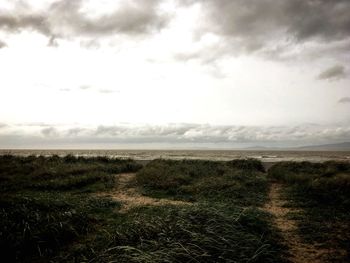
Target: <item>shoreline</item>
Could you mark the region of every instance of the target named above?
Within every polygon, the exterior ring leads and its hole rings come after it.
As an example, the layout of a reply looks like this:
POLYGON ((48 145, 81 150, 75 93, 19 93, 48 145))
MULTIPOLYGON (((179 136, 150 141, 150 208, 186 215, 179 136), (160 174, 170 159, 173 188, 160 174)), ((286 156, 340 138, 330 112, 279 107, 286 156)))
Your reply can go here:
POLYGON ((256 159, 268 165, 274 163, 285 161, 293 161, 298 162, 307 161, 311 162, 340 161, 350 162, 350 151, 255 151, 251 150, 247 151, 229 150, 38 150, 24 150, 11 149, 7 150, 0 150, 0 155, 10 154, 17 156, 27 156, 31 155, 40 156, 38 155, 47 156, 57 155, 62 157, 70 154, 77 157, 90 157, 105 156, 110 158, 127 159, 132 159, 140 163, 147 163, 152 160, 159 159, 184 160, 182 159, 196 160, 227 161, 237 159, 256 159))

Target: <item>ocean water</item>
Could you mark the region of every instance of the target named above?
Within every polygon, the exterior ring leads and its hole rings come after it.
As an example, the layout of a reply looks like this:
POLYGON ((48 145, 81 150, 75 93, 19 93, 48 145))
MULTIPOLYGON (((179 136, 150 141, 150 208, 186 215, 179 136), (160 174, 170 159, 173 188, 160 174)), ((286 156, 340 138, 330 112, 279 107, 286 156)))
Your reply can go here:
POLYGON ((48 156, 56 154, 60 156, 64 156, 70 154, 77 156, 89 157, 90 156, 107 156, 113 158, 130 158, 142 161, 147 161, 160 158, 167 159, 172 159, 176 160, 187 159, 216 160, 220 160, 225 161, 235 159, 241 159, 254 158, 266 162, 293 161, 302 161, 321 162, 330 160, 345 161, 350 161, 350 151, 251 151, 229 150, 0 150, 0 155, 6 154, 21 155, 19 156, 38 155, 48 156))

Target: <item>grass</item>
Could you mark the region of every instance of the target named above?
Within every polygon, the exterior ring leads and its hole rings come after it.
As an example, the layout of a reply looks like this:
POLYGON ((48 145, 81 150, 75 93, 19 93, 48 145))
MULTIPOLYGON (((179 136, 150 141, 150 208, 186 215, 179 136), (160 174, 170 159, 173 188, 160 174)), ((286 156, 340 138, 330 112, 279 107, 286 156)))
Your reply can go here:
POLYGON ((19 157, 6 155, 0 157, 0 243, 2 250, 2 257, 9 262, 21 262, 48 258, 55 254, 61 247, 70 243, 93 231, 97 225, 110 210, 118 207, 118 203, 106 198, 97 198, 87 194, 93 192, 106 191, 115 185, 113 173, 128 172, 136 171, 141 166, 130 160, 114 160, 106 158, 78 158, 71 156, 60 158, 56 156, 48 157, 39 156, 19 157))
POLYGON ((3 250, 2 254, 2 258, 8 260, 5 262, 22 262, 31 260, 36 261, 40 259, 48 258, 53 255, 59 248, 78 239, 94 230, 98 221, 97 215, 102 213, 109 208, 118 206, 118 204, 107 199, 84 198, 67 194, 47 193, 40 194, 26 193, 15 196, 2 197, 0 201, 1 210, 0 215, 1 226, 0 227, 0 246, 3 250))
MULTIPOLYGON (((191 207, 144 207, 136 208, 126 215, 119 223, 111 225, 107 232, 99 234, 104 237, 105 247, 91 257, 93 262, 284 262, 280 257, 282 247, 277 242, 278 238, 269 223, 269 216, 257 209, 252 208, 245 210, 230 206, 215 207, 202 204, 191 207)), ((80 261, 87 251, 92 251, 91 247, 97 248, 93 241, 75 260, 80 261)), ((95 240, 97 244, 101 240, 95 240)))
POLYGON ((151 162, 137 173, 137 180, 144 190, 144 194, 156 197, 165 197, 179 200, 194 201, 229 202, 241 206, 258 206, 263 204, 266 200, 268 188, 268 182, 263 172, 263 168, 260 162, 253 160, 237 160, 229 162, 222 162, 191 160, 173 161, 175 160, 163 160, 159 159, 151 162))
POLYGON ((335 252, 340 249, 349 253, 350 249, 350 167, 350 163, 329 161, 322 163, 314 163, 304 162, 300 163, 290 162, 283 162, 275 165, 269 171, 269 176, 273 179, 282 182, 286 185, 285 199, 289 200, 287 204, 300 210, 294 213, 290 216, 297 220, 299 233, 307 243, 316 244, 320 244, 325 248, 329 248, 334 252, 331 256, 330 262, 349 262, 349 255, 341 255, 335 252))
POLYGON ((333 206, 338 208, 336 209, 346 209, 350 204, 350 163, 328 161, 330 162, 316 163, 303 162, 299 163, 289 162, 282 162, 272 167, 269 171, 269 176, 272 178, 283 182, 294 187, 294 190, 298 191, 309 198, 310 202, 314 202, 321 206, 333 206))
POLYGON ((85 186, 89 186, 89 190, 104 190, 113 187, 114 183, 114 177, 110 175, 125 172, 136 172, 141 166, 130 160, 109 159, 106 157, 98 157, 88 158, 76 157, 69 155, 63 158, 57 156, 47 157, 40 156, 18 157, 8 155, 0 157, 0 188, 1 192, 12 192, 21 191, 25 189, 39 190, 43 191, 48 190, 60 190, 65 191, 77 189, 83 191, 85 186))
POLYGON ((30 157, 1 156, 0 161, 0 246, 2 250, 2 258, 6 262, 246 262, 284 262, 285 248, 281 243, 281 238, 272 223, 271 215, 258 208, 267 200, 268 182, 260 161, 253 160, 224 162, 198 161, 177 161, 155 160, 142 168, 132 160, 116 160, 103 157, 91 158, 77 158, 73 156, 30 157), (112 191, 117 183, 114 174, 125 172, 138 172, 137 177, 137 186, 146 195, 182 200, 190 200, 194 204, 190 206, 140 206, 124 212, 119 211, 121 205, 118 201, 103 197, 97 193, 112 191))

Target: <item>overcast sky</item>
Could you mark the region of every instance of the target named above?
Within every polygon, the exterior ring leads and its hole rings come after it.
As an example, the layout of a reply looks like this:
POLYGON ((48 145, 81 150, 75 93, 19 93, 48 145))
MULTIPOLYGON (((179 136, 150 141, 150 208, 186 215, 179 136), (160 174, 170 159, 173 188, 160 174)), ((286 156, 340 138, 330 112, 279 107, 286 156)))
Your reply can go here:
POLYGON ((350 141, 350 0, 126 0, 0 0, 0 148, 185 148, 200 147, 223 148, 247 147, 256 145, 273 146, 289 146, 350 141))

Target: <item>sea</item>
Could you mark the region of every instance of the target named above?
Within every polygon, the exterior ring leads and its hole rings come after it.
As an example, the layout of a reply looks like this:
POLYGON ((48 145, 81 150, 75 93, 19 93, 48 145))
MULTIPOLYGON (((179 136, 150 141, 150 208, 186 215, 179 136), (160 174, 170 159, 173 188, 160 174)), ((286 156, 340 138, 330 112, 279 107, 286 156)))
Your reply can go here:
POLYGON ((180 160, 185 159, 194 159, 207 160, 226 161, 236 159, 247 159, 252 158, 260 160, 265 163, 273 163, 283 161, 299 161, 322 162, 332 160, 350 162, 350 151, 267 151, 245 150, 0 150, 0 155, 9 154, 21 156, 38 155, 48 156, 55 155, 64 156, 70 154, 76 156, 90 157, 97 156, 106 156, 112 158, 132 159, 140 161, 148 161, 161 158, 166 159, 180 160))

